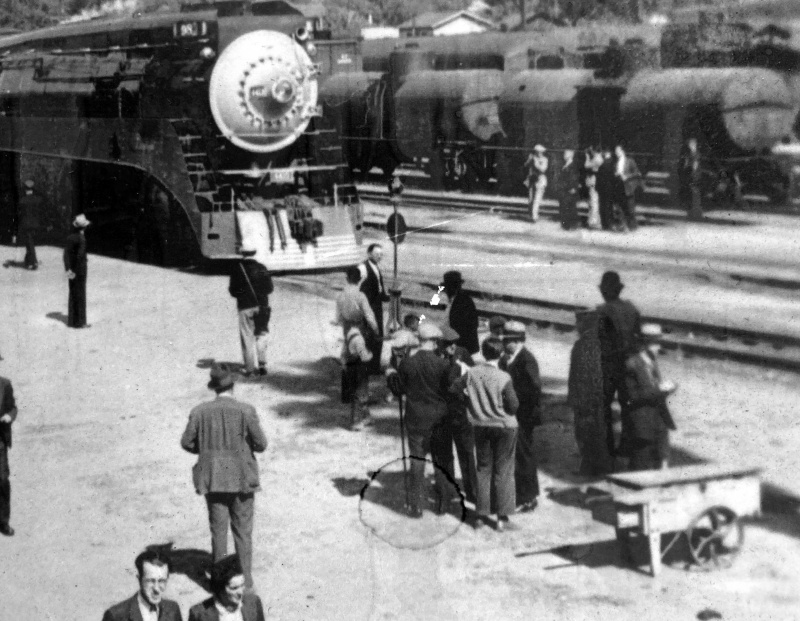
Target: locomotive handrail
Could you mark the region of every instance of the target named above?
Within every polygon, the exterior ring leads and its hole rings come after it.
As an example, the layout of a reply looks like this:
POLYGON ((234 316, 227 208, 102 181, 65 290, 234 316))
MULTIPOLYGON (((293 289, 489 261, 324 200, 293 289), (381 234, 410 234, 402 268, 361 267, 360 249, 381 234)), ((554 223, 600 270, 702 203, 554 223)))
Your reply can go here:
POLYGON ((302 173, 306 172, 329 171, 345 167, 345 164, 338 164, 336 165, 317 165, 292 167, 248 169, 225 169, 213 171, 219 174, 228 175, 234 175, 259 176, 264 174, 283 173, 293 173, 297 172, 302 173))

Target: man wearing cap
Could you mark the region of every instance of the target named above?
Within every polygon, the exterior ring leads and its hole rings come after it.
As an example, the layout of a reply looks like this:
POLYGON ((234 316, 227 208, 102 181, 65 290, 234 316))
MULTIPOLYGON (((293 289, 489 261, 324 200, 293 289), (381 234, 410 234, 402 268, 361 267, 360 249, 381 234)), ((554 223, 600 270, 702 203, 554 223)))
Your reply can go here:
POLYGON ((183 621, 179 606, 176 602, 163 597, 168 581, 171 570, 170 559, 157 549, 148 549, 137 556, 135 564, 139 586, 138 592, 132 597, 117 604, 106 610, 103 616, 103 621, 130 621, 134 620, 151 621, 183 621))
POLYGON ((444 274, 441 285, 449 300, 447 312, 447 322, 460 336, 457 344, 465 348, 471 355, 479 352, 479 344, 477 332, 478 328, 478 316, 475 304, 470 295, 463 290, 462 286, 464 282, 460 271, 449 271, 444 274))
POLYGON ((89 327, 86 321, 86 285, 88 269, 85 229, 91 224, 84 214, 80 214, 74 220, 72 226, 73 230, 67 238, 63 256, 65 269, 69 280, 68 327, 77 328, 85 328, 89 327))
POLYGON ((528 189, 529 207, 532 221, 537 223, 539 216, 539 212, 544 196, 547 185, 547 172, 549 161, 546 155, 546 148, 540 144, 534 146, 534 152, 529 155, 525 163, 527 170, 527 176, 525 182, 528 189))
POLYGON ((255 259, 256 250, 254 246, 244 245, 239 252, 244 257, 234 268, 230 276, 229 291, 230 295, 236 298, 239 318, 239 330, 245 370, 245 374, 249 376, 258 373, 263 377, 267 372, 266 360, 268 328, 271 311, 268 297, 273 291, 272 279, 266 267, 255 259))
POLYGON ((257 412, 253 406, 234 399, 233 393, 235 378, 226 366, 214 365, 211 370, 208 387, 216 393, 216 399, 197 406, 191 411, 187 426, 181 439, 182 449, 199 456, 193 471, 195 490, 206 497, 212 541, 212 553, 215 563, 227 555, 227 532, 230 519, 236 551, 241 560, 245 575, 247 586, 252 586, 252 537, 254 506, 254 493, 260 490, 259 472, 254 453, 267 449, 267 440, 262 430, 257 412))
POLYGON ((620 403, 622 419, 621 453, 627 449, 628 428, 627 421, 627 401, 625 381, 625 359, 636 346, 641 327, 641 317, 637 308, 630 302, 619 297, 624 286, 618 273, 614 271, 608 271, 603 274, 599 288, 605 302, 597 307, 600 317, 600 341, 603 376, 604 406, 607 428, 607 440, 610 454, 615 455, 616 451, 613 431, 612 404, 616 396, 620 403))
MULTIPOLYGON (((472 429, 467 418, 466 401, 463 394, 455 394, 449 391, 446 397, 447 405, 447 414, 440 422, 433 435, 432 448, 433 459, 447 474, 454 482, 455 478, 453 451, 453 445, 455 445, 462 478, 462 487, 466 500, 472 503, 476 502, 475 483, 477 476, 472 429)), ((460 335, 447 325, 441 327, 442 334, 440 355, 451 365, 450 376, 451 383, 476 364, 467 350, 457 344, 460 335)))
POLYGON ((26 250, 24 261, 25 267, 30 270, 36 270, 38 267, 35 244, 35 236, 40 226, 40 213, 42 202, 42 198, 34 193, 34 182, 30 179, 25 181, 25 192, 19 201, 19 217, 18 234, 19 240, 25 244, 26 250))
POLYGON ((633 471, 666 468, 669 455, 669 431, 677 429, 666 403, 666 397, 677 389, 673 382, 662 380, 656 357, 660 351, 659 339, 662 335, 661 327, 657 324, 643 324, 637 350, 629 355, 625 364, 625 379, 627 390, 631 451, 629 468, 633 471))
POLYGON ((12 444, 12 432, 11 428, 17 417, 17 410, 11 381, 0 376, 0 534, 13 537, 15 530, 9 525, 10 515, 11 488, 9 478, 10 474, 8 452, 12 444))
POLYGON ((535 510, 539 493, 538 468, 534 438, 535 427, 541 425, 541 397, 542 387, 538 364, 534 356, 525 346, 526 328, 524 324, 518 321, 509 321, 504 327, 504 343, 505 353, 499 363, 499 368, 511 376, 513 387, 519 402, 516 417, 519 423, 515 456, 515 478, 516 502, 522 512, 535 510))
POLYGON ((373 243, 368 248, 368 258, 359 267, 361 278, 360 289, 365 295, 373 312, 376 322, 377 329, 374 334, 366 335, 369 348, 373 355, 370 367, 370 374, 375 375, 381 373, 381 362, 382 340, 384 335, 383 318, 383 303, 389 301, 390 297, 387 292, 379 265, 383 257, 383 250, 381 244, 373 243))
MULTIPOLYGON (((433 432, 443 417, 447 415, 447 396, 450 383, 450 364, 437 355, 438 342, 442 337, 442 332, 436 325, 429 322, 423 322, 419 328, 420 349, 400 363, 398 371, 401 392, 406 395, 406 416, 405 423, 408 434, 409 451, 411 458, 411 475, 409 515, 414 518, 422 517, 422 511, 426 500, 424 472, 426 455, 431 452, 433 432)), ((440 508, 448 499, 448 487, 446 477, 441 467, 434 460, 435 468, 436 489, 440 508)))

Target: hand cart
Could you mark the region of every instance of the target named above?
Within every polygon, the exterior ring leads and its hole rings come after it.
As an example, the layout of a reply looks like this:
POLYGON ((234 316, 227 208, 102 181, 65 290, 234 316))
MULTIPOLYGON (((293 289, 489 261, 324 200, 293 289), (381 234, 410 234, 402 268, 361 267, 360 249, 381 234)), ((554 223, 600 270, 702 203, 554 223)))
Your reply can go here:
POLYGON ((759 468, 738 468, 713 464, 703 464, 690 466, 607 475, 609 484, 600 495, 589 501, 594 519, 615 526, 624 558, 630 558, 629 542, 631 537, 640 535, 648 538, 651 572, 653 576, 659 575, 663 557, 681 537, 685 535, 693 562, 711 568, 727 565, 743 544, 744 533, 740 518, 747 516, 758 516, 761 510, 759 468), (662 550, 661 535, 673 532, 672 540, 662 550))

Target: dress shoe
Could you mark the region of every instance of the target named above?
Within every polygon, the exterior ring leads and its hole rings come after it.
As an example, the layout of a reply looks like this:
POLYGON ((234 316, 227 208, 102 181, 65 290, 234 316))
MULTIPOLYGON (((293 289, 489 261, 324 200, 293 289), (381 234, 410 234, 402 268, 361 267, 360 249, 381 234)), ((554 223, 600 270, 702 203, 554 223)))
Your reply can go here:
POLYGON ((538 505, 538 500, 533 500, 523 504, 519 507, 518 512, 522 513, 526 513, 534 511, 538 505))
POLYGON ((507 517, 499 517, 496 526, 496 530, 499 532, 512 532, 520 530, 520 526, 511 520, 507 517))
POLYGON ((411 506, 408 510, 408 516, 414 519, 420 519, 423 517, 423 513, 421 509, 415 506, 411 506))
POLYGON ((267 375, 267 370, 266 365, 260 365, 258 370, 258 374, 263 377, 267 375))
POLYGON ((14 536, 15 532, 13 528, 10 525, 6 524, 2 524, 4 525, 0 525, 0 534, 4 535, 9 537, 14 536))

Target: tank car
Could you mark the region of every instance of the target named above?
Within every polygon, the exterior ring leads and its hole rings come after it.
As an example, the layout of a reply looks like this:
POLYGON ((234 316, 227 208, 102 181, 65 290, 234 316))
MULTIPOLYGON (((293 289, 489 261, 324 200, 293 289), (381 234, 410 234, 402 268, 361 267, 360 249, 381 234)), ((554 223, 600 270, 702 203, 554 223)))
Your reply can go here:
POLYGON ((2 219, 6 235, 13 231, 17 188, 21 181, 32 177, 44 191, 47 226, 52 237, 60 236, 73 214, 83 212, 94 222, 93 247, 140 261, 179 266, 199 259, 224 260, 236 257, 243 241, 257 244, 257 258, 276 273, 337 269, 360 260, 362 213, 336 128, 322 116, 318 98, 319 80, 340 70, 347 71, 354 43, 332 41, 320 18, 282 0, 244 1, 186 3, 180 13, 156 13, 65 24, 0 39, 0 178, 7 194, 2 219))

